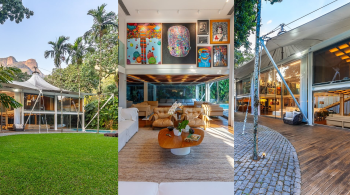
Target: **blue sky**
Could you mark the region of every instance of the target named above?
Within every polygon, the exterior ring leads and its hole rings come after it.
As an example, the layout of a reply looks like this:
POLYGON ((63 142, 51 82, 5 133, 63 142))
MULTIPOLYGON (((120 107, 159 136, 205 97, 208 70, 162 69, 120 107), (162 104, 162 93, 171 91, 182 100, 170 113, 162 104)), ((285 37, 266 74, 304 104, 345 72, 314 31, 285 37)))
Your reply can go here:
MULTIPOLYGON (((34 15, 29 19, 25 19, 19 24, 7 20, 4 24, 0 26, 1 41, 0 46, 0 58, 4 58, 10 56, 14 56, 17 61, 24 61, 28 59, 36 59, 40 70, 45 74, 50 74, 54 66, 52 58, 44 59, 44 51, 50 49, 50 45, 46 44, 50 41, 54 41, 61 35, 69 36, 71 43, 78 37, 83 35, 92 25, 92 17, 87 15, 87 11, 91 9, 95 9, 103 3, 107 4, 106 10, 118 13, 118 0, 58 0, 54 1, 42 0, 23 0, 23 5, 33 11, 34 11, 34 15)), ((66 63, 61 65, 65 67, 66 63)))
MULTIPOLYGON (((287 24, 325 5, 334 1, 335 0, 284 0, 280 3, 276 3, 272 5, 262 0, 262 24, 260 36, 266 34, 275 28, 279 25, 283 23, 287 24)), ((344 5, 350 2, 349 0, 339 0, 335 2, 295 22, 285 28, 287 31, 294 28, 306 23, 323 15, 344 5)), ((255 38, 253 34, 249 39, 255 46, 255 38)))

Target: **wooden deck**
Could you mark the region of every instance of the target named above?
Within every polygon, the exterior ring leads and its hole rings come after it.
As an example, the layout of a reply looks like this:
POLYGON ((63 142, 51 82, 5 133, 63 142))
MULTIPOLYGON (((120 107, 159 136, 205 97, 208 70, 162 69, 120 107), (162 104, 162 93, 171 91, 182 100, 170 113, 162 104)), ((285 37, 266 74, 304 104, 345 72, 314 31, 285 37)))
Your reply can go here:
MULTIPOLYGON (((259 124, 269 127, 277 131, 283 135, 292 143, 296 150, 300 164, 302 181, 301 194, 350 194, 350 130, 317 125, 313 126, 301 125, 299 126, 285 125, 281 119, 274 119, 266 117, 259 117, 259 124)), ((235 121, 243 122, 245 114, 241 113, 235 113, 235 121)), ((254 118, 249 114, 247 122, 252 123, 254 118)))

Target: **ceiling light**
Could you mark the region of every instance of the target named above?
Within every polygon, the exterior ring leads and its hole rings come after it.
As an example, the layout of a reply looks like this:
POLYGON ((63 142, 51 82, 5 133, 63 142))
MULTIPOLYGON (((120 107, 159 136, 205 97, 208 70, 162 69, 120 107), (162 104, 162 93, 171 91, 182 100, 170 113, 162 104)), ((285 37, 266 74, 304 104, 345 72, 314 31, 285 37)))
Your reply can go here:
POLYGON ((350 57, 348 56, 342 56, 341 58, 342 60, 347 59, 350 57))
POLYGON ((346 62, 350 62, 350 59, 349 59, 347 60, 346 61, 346 62))
POLYGON ((226 2, 229 2, 229 0, 226 0, 226 2))
POLYGON ((338 51, 338 49, 337 48, 333 48, 333 49, 328 50, 332 53, 336 51, 338 51))
POLYGON ((339 49, 343 49, 349 47, 349 45, 345 44, 342 45, 341 46, 340 44, 339 49))
POLYGON ((301 55, 301 53, 299 52, 295 54, 297 55, 295 56, 300 57, 301 55))
POLYGON ((346 53, 350 53, 350 48, 343 51, 346 53))
POLYGON ((339 51, 335 53, 336 56, 340 56, 345 54, 344 53, 340 51, 339 51))

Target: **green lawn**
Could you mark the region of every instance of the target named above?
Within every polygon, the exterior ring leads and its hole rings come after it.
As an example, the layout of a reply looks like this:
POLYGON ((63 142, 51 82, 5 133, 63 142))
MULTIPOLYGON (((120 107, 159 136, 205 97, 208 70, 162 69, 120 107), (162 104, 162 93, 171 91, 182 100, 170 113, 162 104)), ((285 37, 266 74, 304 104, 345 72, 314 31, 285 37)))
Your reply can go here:
POLYGON ((101 134, 63 133, 61 134, 40 134, 16 135, 0 137, 0 194, 117 194, 118 188, 117 184, 118 176, 118 139, 114 137, 105 137, 101 134))

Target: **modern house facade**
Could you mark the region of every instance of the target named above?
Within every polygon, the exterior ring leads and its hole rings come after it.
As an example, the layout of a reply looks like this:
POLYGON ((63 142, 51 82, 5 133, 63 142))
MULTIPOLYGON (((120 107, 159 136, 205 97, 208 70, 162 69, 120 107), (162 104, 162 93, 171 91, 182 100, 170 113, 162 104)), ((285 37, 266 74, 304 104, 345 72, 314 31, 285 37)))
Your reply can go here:
POLYGON ((34 72, 31 78, 24 82, 20 82, 14 81, 8 84, 3 84, 3 88, 1 89, 1 93, 4 93, 10 96, 23 105, 22 107, 17 109, 1 107, 1 123, 2 129, 6 129, 8 130, 12 129, 14 124, 25 124, 24 130, 56 130, 61 129, 61 110, 63 114, 63 129, 75 129, 84 127, 84 97, 85 93, 80 93, 80 106, 79 103, 79 93, 65 90, 62 91, 62 99, 61 97, 60 88, 54 86, 48 83, 36 72, 34 72), (63 107, 61 107, 61 101, 63 101, 63 107), (79 116, 79 123, 78 120, 78 114, 79 116))
MULTIPOLYGON (((349 14, 350 4, 347 4, 316 19, 289 31, 267 40, 266 45, 278 68, 301 107, 302 111, 307 114, 307 121, 304 117, 304 121, 310 125, 319 124, 344 127, 350 127, 350 51, 350 27, 349 14)), ((259 85, 259 95, 260 103, 259 114, 275 118, 282 118, 285 113, 291 111, 299 110, 290 94, 265 52, 263 50, 261 59, 259 85)), ((236 112, 251 112, 251 85, 254 69, 254 62, 253 60, 235 70, 236 90, 236 112)))

